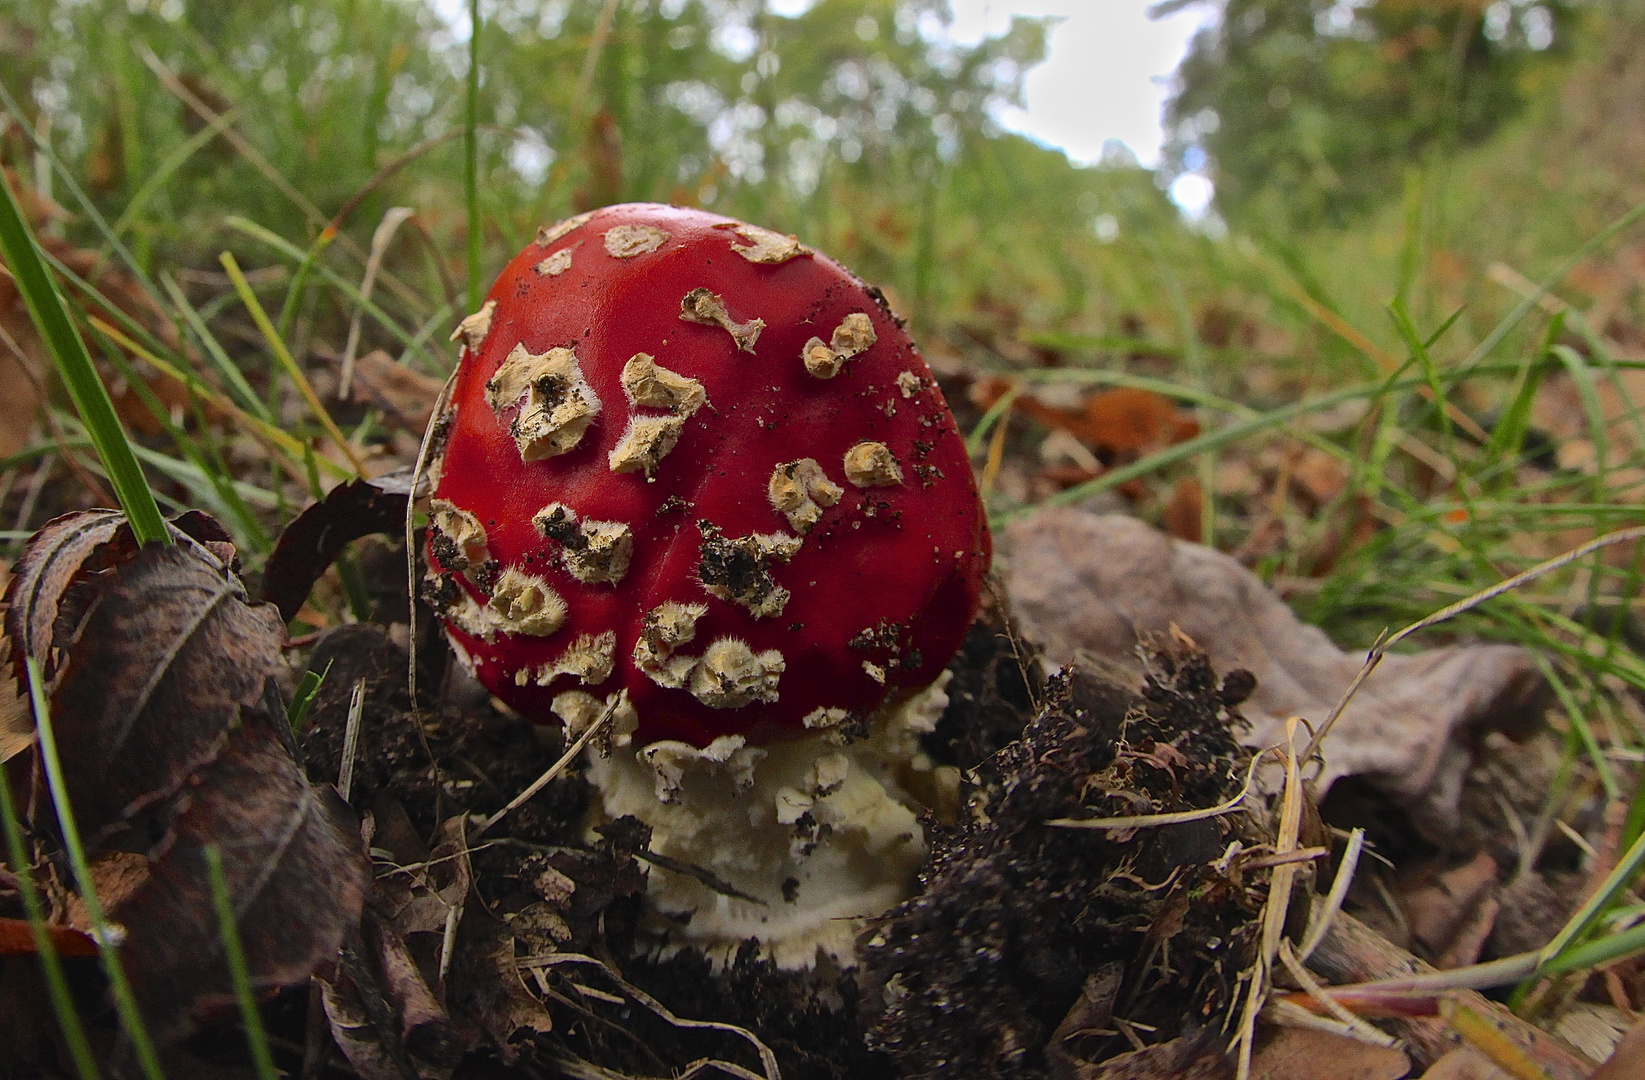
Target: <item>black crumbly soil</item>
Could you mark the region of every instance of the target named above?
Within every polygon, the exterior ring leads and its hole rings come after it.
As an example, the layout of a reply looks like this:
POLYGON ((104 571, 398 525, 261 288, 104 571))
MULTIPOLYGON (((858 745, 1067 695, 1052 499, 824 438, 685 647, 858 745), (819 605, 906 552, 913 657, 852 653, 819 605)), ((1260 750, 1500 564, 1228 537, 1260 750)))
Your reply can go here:
POLYGON ((896 1060, 904 1077, 1042 1078, 1054 1056, 1094 1061, 1130 1047, 1110 1024, 1069 1025, 1109 1033, 1051 1038, 1077 1003, 1164 1038, 1219 1019, 1231 1000, 1236 974, 1247 962, 1256 903, 1212 866, 1241 825, 1235 817, 1205 819, 1131 833, 1051 827, 1050 819, 1129 815, 1208 807, 1225 801, 1242 783, 1248 754, 1235 742, 1233 705, 1250 687, 1243 676, 1219 686, 1202 654, 1158 655, 1141 694, 1076 673, 1051 680, 1045 706, 1022 735, 979 768, 971 822, 936 834, 923 893, 890 912, 863 955, 866 1042, 896 1060))
MULTIPOLYGON (((298 742, 305 767, 314 782, 335 782, 339 776, 348 709, 355 683, 364 678, 366 686, 350 800, 358 808, 372 808, 389 799, 401 805, 420 838, 431 836, 439 822, 459 813, 494 813, 539 776, 564 752, 560 728, 542 728, 497 712, 483 699, 442 705, 424 700, 420 728, 410 712, 406 684, 407 654, 375 624, 354 624, 331 630, 317 644, 307 663, 311 672, 326 673, 298 742), (438 780, 430 763, 430 751, 440 763, 438 780)), ((588 793, 579 773, 570 770, 509 816, 507 834, 524 841, 551 845, 569 842, 579 834, 588 793)), ((421 684, 438 686, 437 676, 425 670, 421 684)), ((433 624, 425 611, 423 624, 433 624)))
MULTIPOLYGON (((925 818, 934 853, 917 895, 867 931, 856 968, 780 972, 749 947, 722 973, 688 952, 663 961, 634 957, 634 929, 643 899, 649 833, 627 818, 585 837, 586 788, 574 769, 497 824, 471 856, 475 887, 464 918, 447 999, 473 1061, 504 1062, 528 1076, 564 1076, 567 1063, 585 1062, 624 1076, 668 1075, 703 1057, 722 1059, 760 1073, 760 1057, 740 1034, 673 1024, 635 995, 635 989, 678 1018, 744 1027, 771 1048, 786 1080, 881 1080, 935 1075, 1026 1078, 1068 1074, 1069 1062, 1098 1061, 1130 1048, 1120 1024, 1150 1043, 1221 1022, 1237 972, 1246 965, 1259 901, 1211 866, 1233 838, 1256 842, 1239 815, 1123 832, 1052 828, 1047 820, 1205 808, 1223 802, 1243 783, 1248 755, 1235 743, 1236 705, 1249 688, 1236 673, 1219 685, 1204 658, 1186 648, 1156 655, 1148 682, 1136 692, 1077 673, 1042 682, 1029 649, 995 618, 973 628, 951 666, 950 705, 924 747, 940 763, 958 765, 968 777, 960 823, 925 818), (511 941, 514 958, 573 953, 581 958, 520 979, 552 1021, 502 1035, 483 1013, 507 1000, 488 957, 511 941)), ((440 767, 437 780, 404 696, 405 653, 373 626, 334 630, 316 647, 310 667, 332 665, 300 740, 309 773, 319 781, 336 777, 351 689, 363 677, 367 685, 353 802, 374 812, 377 847, 392 850, 397 828, 422 843, 455 814, 491 814, 559 757, 561 737, 499 713, 481 695, 424 704, 423 727, 440 767)))
POLYGON ((934 731, 922 738, 922 748, 938 763, 972 769, 1019 737, 1035 713, 1035 702, 1044 689, 1033 649, 991 610, 969 628, 958 655, 949 664, 950 681, 945 688, 950 700, 934 731))

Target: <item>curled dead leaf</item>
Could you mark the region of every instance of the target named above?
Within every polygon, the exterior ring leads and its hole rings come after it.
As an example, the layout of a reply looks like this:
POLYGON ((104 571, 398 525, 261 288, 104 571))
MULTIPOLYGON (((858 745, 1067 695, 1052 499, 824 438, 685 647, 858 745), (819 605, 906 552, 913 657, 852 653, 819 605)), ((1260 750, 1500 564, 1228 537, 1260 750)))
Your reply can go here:
POLYGON ((314 584, 350 541, 378 533, 399 534, 403 528, 407 499, 412 489, 409 469, 369 479, 356 479, 331 490, 325 498, 305 508, 283 531, 265 565, 260 599, 275 605, 286 622, 296 617, 314 584))
MULTIPOLYGON (((351 812, 331 790, 312 787, 299 767, 276 677, 282 666, 283 622, 272 606, 252 603, 234 570, 234 553, 219 525, 203 515, 187 514, 172 523, 173 546, 138 545, 119 513, 95 510, 58 519, 37 534, 19 561, 6 597, 5 628, 14 692, 27 687, 26 658, 41 661, 66 789, 111 920, 124 928, 120 957, 151 1033, 161 1043, 183 1037, 232 1006, 234 999, 206 870, 206 848, 219 850, 252 985, 257 992, 301 982, 332 956, 358 917, 367 883, 367 865, 351 812)), ((48 817, 51 800, 24 791, 20 802, 37 816, 29 822, 37 843, 47 843, 58 827, 48 817)))

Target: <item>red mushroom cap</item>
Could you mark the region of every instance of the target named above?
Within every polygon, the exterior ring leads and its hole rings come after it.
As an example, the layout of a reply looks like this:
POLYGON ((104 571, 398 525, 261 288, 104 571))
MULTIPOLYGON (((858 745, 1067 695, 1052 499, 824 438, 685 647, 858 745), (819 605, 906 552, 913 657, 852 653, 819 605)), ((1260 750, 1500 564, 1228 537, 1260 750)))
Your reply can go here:
POLYGON ((429 549, 431 595, 455 647, 491 692, 530 719, 548 722, 556 695, 577 689, 607 700, 623 689, 638 715, 637 741, 676 739, 698 746, 734 733, 756 744, 855 722, 933 682, 955 651, 974 615, 992 546, 962 439, 931 373, 879 292, 792 238, 699 210, 628 203, 584 214, 547 229, 501 273, 483 308, 460 325, 463 353, 449 412, 440 427, 429 549))

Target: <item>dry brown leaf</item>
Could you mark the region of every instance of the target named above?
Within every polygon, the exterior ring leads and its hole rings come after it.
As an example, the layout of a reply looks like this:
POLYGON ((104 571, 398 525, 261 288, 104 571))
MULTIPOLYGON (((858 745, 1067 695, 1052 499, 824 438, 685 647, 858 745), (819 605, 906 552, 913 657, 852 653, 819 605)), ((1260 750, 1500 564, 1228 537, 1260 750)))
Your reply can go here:
POLYGON ((1299 444, 1294 448, 1289 465, 1289 473, 1292 484, 1306 499, 1308 512, 1315 513, 1341 494, 1346 487, 1349 479, 1348 467, 1336 457, 1314 447, 1299 444))
POLYGON ((441 1080, 450 1076, 462 1053, 462 1046, 448 1016, 402 938, 395 929, 368 909, 362 920, 360 943, 346 947, 343 962, 319 979, 331 1032, 353 1068, 366 1080, 403 1080, 407 1064, 421 1080, 441 1080))
POLYGON ((138 548, 124 530, 98 552, 105 572, 76 582, 64 595, 62 609, 78 628, 72 640, 55 639, 53 648, 62 652, 51 703, 68 791, 83 832, 92 838, 108 836, 142 811, 169 798, 221 752, 224 737, 243 709, 260 706, 269 681, 283 664, 279 649, 285 633, 273 608, 251 605, 238 578, 201 544, 190 542, 166 547, 138 548))
MULTIPOLYGON (((1029 636, 1042 643, 1050 660, 1066 665, 1082 654, 1090 662, 1137 672, 1136 645, 1144 635, 1165 635, 1174 623, 1207 651, 1216 669, 1246 668, 1258 677, 1257 689, 1240 710, 1252 723, 1248 744, 1265 747, 1280 742, 1286 717, 1298 716, 1323 721, 1363 664, 1363 655, 1338 649, 1321 630, 1305 624, 1254 574, 1228 555, 1171 538, 1132 518, 1050 507, 1012 524, 1004 533, 1009 557, 1004 573, 1013 606, 1029 636)), ((1415 821, 1440 839, 1456 823, 1458 798, 1477 736, 1492 728, 1527 726, 1537 715, 1544 684, 1523 649, 1505 645, 1470 645, 1388 656, 1343 714, 1326 745, 1321 792, 1339 777, 1361 774, 1411 812, 1415 821)))
POLYGON ((125 519, 114 510, 97 510, 65 515, 52 520, 36 532, 12 570, 12 576, 5 595, 5 632, 10 648, 9 662, 21 695, 26 695, 25 658, 32 655, 49 673, 52 630, 64 591, 96 550, 110 539, 125 519))
POLYGON ((34 734, 33 722, 28 702, 19 690, 10 658, 11 645, 8 639, 0 639, 0 765, 32 745, 34 734))
POLYGON ((221 852, 227 891, 233 899, 248 970, 255 993, 300 983, 333 956, 363 903, 367 873, 364 856, 349 828, 351 813, 332 789, 309 786, 282 739, 283 711, 272 716, 247 709, 220 757, 190 783, 190 805, 173 826, 173 835, 154 858, 150 882, 127 903, 111 909, 109 917, 128 929, 121 956, 154 1035, 161 1039, 178 1037, 232 1008, 235 1003, 205 870, 204 849, 213 844, 221 852))
MULTIPOLYGON (((206 848, 218 848, 252 985, 257 992, 301 982, 335 953, 362 904, 368 869, 351 813, 330 788, 314 789, 298 766, 275 676, 283 670, 284 625, 271 605, 252 605, 234 569, 234 553, 219 525, 202 515, 185 515, 172 523, 173 546, 139 545, 116 512, 96 511, 60 518, 36 536, 20 561, 7 598, 6 625, 14 679, 26 683, 22 659, 35 656, 44 668, 67 794, 94 859, 95 876, 112 920, 126 930, 120 954, 152 1035, 160 1042, 175 1041, 233 1006, 233 995, 206 870, 206 848)), ((49 799, 24 799, 48 814, 49 799)))
POLYGON ((515 939, 507 924, 476 909, 464 919, 458 965, 454 969, 450 994, 453 1011, 485 1031, 506 1063, 516 1060, 535 1035, 545 1035, 553 1030, 553 1019, 543 1004, 527 989, 516 961, 515 939))
POLYGON ((1470 862, 1442 873, 1429 883, 1404 892, 1403 905, 1412 940, 1441 970, 1475 963, 1492 929, 1498 909, 1498 865, 1489 853, 1482 851, 1470 862))
MULTIPOLYGON (((106 910, 119 906, 129 899, 150 880, 149 860, 138 852, 110 851, 91 862, 88 869, 97 895, 106 910)), ((78 894, 71 893, 65 898, 66 918, 69 925, 89 934, 95 927, 88 908, 78 894)))
POLYGON ((1167 532, 1175 538, 1197 542, 1203 535, 1203 489, 1198 479, 1191 477, 1181 477, 1174 486, 1164 508, 1163 517, 1167 532))
POLYGON ((1421 1080, 1513 1080, 1510 1074, 1499 1068, 1482 1054, 1470 1047, 1462 1047, 1451 1051, 1436 1061, 1421 1076, 1421 1080))
POLYGON ((399 427, 420 437, 426 429, 434 405, 444 386, 444 381, 413 370, 397 362, 383 350, 375 350, 356 359, 352 387, 353 400, 374 406, 382 411, 386 420, 399 427))
POLYGON ((1223 1051, 1219 1041, 1204 1034, 1186 1036, 1116 1056, 1099 1065, 1082 1063, 1063 1075, 1066 1080, 1232 1080, 1235 1075, 1234 1063, 1223 1051))
POLYGON ((1116 962, 1107 964, 1086 977, 1079 996, 1053 1032, 1046 1048, 1046 1058, 1054 1071, 1076 1076, 1081 1066, 1090 1067, 1078 1051, 1080 1042, 1096 1033, 1110 1031, 1115 1001, 1123 983, 1124 965, 1116 962))
MULTIPOLYGON (((1167 397, 1152 391, 1127 386, 1101 391, 1085 398, 1078 408, 1061 408, 1046 404, 1031 394, 1020 395, 1012 408, 1054 430, 1067 432, 1108 462, 1133 460, 1149 451, 1160 449, 1194 438, 1199 432, 1198 420, 1167 397)), ((970 392, 976 404, 987 408, 1009 392, 1010 383, 1000 378, 981 379, 970 392)))
POLYGON ((467 898, 472 880, 463 837, 466 820, 460 815, 442 822, 436 833, 434 846, 423 864, 385 875, 378 883, 374 904, 389 920, 396 931, 408 939, 417 934, 443 935, 452 911, 460 911, 467 898))
POLYGON ((1399 1080, 1410 1071, 1410 1061, 1404 1052, 1394 1048, 1377 1046, 1328 1032, 1289 1027, 1277 1029, 1258 1049, 1252 1060, 1251 1073, 1252 1080, 1399 1080))
MULTIPOLYGON (((36 952, 36 943, 30 923, 24 919, 0 917, 0 956, 32 954, 36 952)), ((61 926, 46 927, 48 937, 58 954, 64 956, 94 956, 97 952, 95 941, 83 931, 61 926)))
POLYGON ((408 495, 411 489, 409 469, 369 479, 355 479, 333 489, 321 500, 308 506, 286 526, 265 564, 260 599, 275 605, 285 621, 295 620, 315 583, 348 544, 358 538, 379 533, 402 534, 408 495))

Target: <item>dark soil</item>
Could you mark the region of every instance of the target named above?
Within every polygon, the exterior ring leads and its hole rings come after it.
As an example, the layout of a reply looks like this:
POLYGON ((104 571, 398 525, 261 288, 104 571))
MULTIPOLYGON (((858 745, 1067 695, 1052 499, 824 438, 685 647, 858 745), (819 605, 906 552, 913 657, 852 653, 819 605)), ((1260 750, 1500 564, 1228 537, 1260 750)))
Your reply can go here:
MULTIPOLYGON (((1185 647, 1157 654, 1147 685, 1134 691, 1076 672, 1042 680, 1030 651, 994 620, 975 626, 951 666, 950 705, 925 747, 937 761, 965 769, 963 821, 945 824, 926 818, 934 852, 921 891, 865 935, 858 968, 784 972, 757 958, 752 945, 722 974, 691 953, 662 962, 632 958, 633 928, 644 888, 647 830, 630 819, 608 826, 592 847, 583 841, 586 790, 574 768, 497 825, 471 857, 475 896, 463 918, 491 924, 481 938, 513 937, 515 956, 567 951, 600 960, 676 1016, 745 1027, 771 1048, 788 1080, 831 1080, 937 1076, 1034 1078, 1131 1048, 1109 1018, 1135 1024, 1151 1043, 1219 1020, 1249 952, 1250 920, 1261 901, 1210 865, 1244 826, 1233 815, 1125 833, 1051 827, 1049 819, 1174 811, 1218 805, 1242 783, 1248 757, 1234 739, 1245 686, 1237 675, 1220 685, 1205 660, 1185 647)), ((493 813, 540 774, 562 752, 560 734, 499 714, 482 694, 453 682, 424 708, 422 737, 407 710, 404 652, 374 625, 333 630, 316 645, 308 666, 328 672, 300 745, 315 780, 336 778, 352 687, 366 680, 360 744, 374 749, 355 766, 353 803, 372 814, 378 849, 416 848, 452 815, 493 813), (436 781, 423 742, 442 764, 436 781)), ((556 1060, 581 1060, 628 1075, 664 1075, 706 1056, 761 1069, 750 1043, 734 1033, 680 1028, 634 1000, 607 969, 588 963, 558 965, 545 976, 551 1030, 496 1036, 494 970, 457 958, 447 992, 453 1021, 471 1039, 470 1062, 506 1060, 529 1075, 556 1075, 556 1060)))

